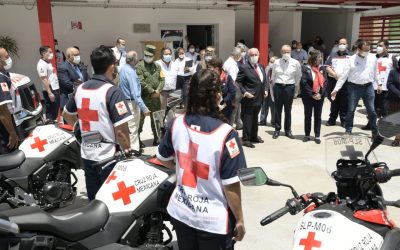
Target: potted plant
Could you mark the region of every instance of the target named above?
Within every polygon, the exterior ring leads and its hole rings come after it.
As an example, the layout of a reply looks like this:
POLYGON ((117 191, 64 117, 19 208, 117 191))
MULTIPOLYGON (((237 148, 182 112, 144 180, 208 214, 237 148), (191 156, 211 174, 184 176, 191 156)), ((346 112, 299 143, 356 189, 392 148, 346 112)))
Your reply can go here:
POLYGON ((11 55, 15 55, 15 56, 19 57, 18 52, 19 49, 17 44, 16 40, 9 36, 0 36, 0 47, 2 47, 6 49, 11 55))

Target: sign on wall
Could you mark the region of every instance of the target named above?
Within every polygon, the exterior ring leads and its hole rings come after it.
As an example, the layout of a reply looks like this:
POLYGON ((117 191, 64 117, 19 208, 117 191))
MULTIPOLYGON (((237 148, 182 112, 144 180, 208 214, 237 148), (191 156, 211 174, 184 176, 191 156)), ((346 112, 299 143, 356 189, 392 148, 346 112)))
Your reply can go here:
POLYGON ((81 30, 83 29, 83 26, 81 21, 71 21, 71 29, 74 30, 74 29, 81 30))

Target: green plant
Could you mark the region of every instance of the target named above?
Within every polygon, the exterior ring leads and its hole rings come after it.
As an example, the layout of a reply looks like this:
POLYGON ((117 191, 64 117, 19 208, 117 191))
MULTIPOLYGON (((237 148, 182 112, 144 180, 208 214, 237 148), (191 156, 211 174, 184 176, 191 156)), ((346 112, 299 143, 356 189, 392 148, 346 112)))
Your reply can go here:
POLYGON ((19 57, 18 52, 19 49, 17 44, 16 40, 9 36, 0 36, 0 47, 2 47, 6 49, 11 55, 15 55, 15 56, 19 57))

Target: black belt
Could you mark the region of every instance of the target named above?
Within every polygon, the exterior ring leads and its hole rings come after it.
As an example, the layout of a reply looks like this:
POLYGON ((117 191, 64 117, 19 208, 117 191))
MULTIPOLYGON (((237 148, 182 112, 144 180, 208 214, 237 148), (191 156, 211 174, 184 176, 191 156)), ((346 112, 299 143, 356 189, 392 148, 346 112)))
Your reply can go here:
POLYGON ((295 85, 293 84, 286 84, 280 83, 276 83, 274 84, 281 87, 285 87, 295 85))
POLYGON ((350 84, 360 87, 368 87, 373 83, 369 82, 364 84, 358 84, 351 82, 347 82, 350 84))

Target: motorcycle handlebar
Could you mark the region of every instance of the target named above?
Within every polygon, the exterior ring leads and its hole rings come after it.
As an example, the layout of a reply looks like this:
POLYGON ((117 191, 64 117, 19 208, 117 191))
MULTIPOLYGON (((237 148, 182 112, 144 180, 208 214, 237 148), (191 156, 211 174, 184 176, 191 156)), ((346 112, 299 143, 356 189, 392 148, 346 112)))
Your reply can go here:
POLYGON ((400 169, 394 169, 396 170, 392 170, 388 173, 390 173, 390 176, 394 177, 395 176, 400 176, 400 169))
POLYGON ((115 160, 121 156, 121 153, 119 152, 117 152, 114 156, 107 158, 97 162, 92 165, 94 167, 101 167, 114 160, 115 160))
POLYGON ((262 219, 260 222, 261 225, 264 226, 272 222, 286 214, 290 212, 290 208, 287 206, 286 206, 274 212, 268 216, 262 219))

